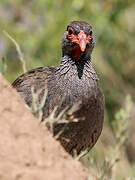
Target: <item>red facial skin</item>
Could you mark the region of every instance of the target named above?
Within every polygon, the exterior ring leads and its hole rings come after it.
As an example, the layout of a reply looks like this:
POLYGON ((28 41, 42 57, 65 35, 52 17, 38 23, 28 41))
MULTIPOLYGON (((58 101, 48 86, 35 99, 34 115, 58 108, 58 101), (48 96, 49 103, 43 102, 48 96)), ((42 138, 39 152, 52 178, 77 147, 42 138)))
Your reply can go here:
POLYGON ((83 54, 86 48, 86 46, 92 38, 91 34, 90 36, 91 29, 88 35, 87 35, 82 31, 84 30, 80 30, 80 33, 78 34, 76 34, 73 28, 70 28, 67 30, 72 32, 69 36, 68 34, 68 38, 72 40, 72 42, 77 44, 74 48, 72 52, 72 57, 75 59, 79 59, 83 54))

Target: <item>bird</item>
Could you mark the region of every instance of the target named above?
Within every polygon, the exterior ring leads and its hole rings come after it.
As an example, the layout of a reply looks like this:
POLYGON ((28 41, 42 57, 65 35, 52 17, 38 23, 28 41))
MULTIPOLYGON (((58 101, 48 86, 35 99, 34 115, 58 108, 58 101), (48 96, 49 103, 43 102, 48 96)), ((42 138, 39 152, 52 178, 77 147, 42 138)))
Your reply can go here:
MULTIPOLYGON (((43 107, 43 115, 45 119, 53 112, 55 107, 62 101, 59 111, 63 110, 67 107, 71 108, 76 105, 75 109, 71 114, 75 120, 69 122, 67 126, 63 132, 58 137, 58 139, 66 151, 73 156, 75 152, 77 156, 78 155, 85 151, 89 152, 96 143, 102 131, 104 118, 104 95, 102 91, 99 86, 99 79, 94 68, 92 63, 91 56, 95 43, 93 35, 93 31, 92 26, 88 23, 84 21, 71 21, 67 26, 62 39, 62 55, 60 64, 57 66, 51 66, 41 67, 34 69, 30 70, 19 77, 11 84, 19 93, 26 103, 30 106, 32 105, 32 95, 31 88, 34 87, 34 90, 45 89, 40 95, 39 101, 42 101, 46 88, 47 90, 47 95, 46 100, 43 107)), ((54 125, 53 130, 54 136, 61 131, 64 126, 66 122, 60 121, 54 125)))

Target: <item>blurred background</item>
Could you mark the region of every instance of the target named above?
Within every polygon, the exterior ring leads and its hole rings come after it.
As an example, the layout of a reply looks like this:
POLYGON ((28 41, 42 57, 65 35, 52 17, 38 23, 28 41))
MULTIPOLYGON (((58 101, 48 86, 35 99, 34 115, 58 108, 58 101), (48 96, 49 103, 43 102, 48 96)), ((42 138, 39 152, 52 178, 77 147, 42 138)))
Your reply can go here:
POLYGON ((135 104, 134 106, 135 100, 135 0, 129 0, 125 1, 121 0, 90 0, 70 0, 66 1, 62 0, 57 1, 43 0, 18 0, 14 1, 6 0, 1 0, 0 3, 0 60, 1 58, 0 67, 4 61, 6 68, 4 75, 8 81, 13 82, 19 75, 23 73, 22 66, 18 56, 15 45, 4 33, 5 30, 19 45, 23 53, 26 64, 27 70, 41 66, 58 65, 61 60, 61 39, 68 23, 73 20, 84 20, 91 24, 93 28, 96 44, 92 56, 92 60, 95 67, 96 71, 100 78, 100 84, 105 95, 106 108, 104 129, 101 138, 95 147, 85 158, 81 158, 82 163, 91 170, 93 169, 93 174, 88 177, 89 179, 96 178, 108 180, 111 177, 118 180, 122 179, 135 178, 135 104))

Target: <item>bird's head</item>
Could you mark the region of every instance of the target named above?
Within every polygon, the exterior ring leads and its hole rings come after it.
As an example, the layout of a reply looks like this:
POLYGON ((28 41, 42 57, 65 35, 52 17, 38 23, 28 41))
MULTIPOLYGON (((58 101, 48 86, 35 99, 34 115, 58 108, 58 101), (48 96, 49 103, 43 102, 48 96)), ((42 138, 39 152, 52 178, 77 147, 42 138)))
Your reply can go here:
POLYGON ((72 58, 76 60, 79 59, 85 54, 91 53, 93 48, 94 48, 94 43, 92 35, 92 28, 88 23, 81 21, 72 21, 67 27, 67 29, 65 33, 64 32, 63 43, 63 54, 71 54, 69 55, 73 57, 72 58))

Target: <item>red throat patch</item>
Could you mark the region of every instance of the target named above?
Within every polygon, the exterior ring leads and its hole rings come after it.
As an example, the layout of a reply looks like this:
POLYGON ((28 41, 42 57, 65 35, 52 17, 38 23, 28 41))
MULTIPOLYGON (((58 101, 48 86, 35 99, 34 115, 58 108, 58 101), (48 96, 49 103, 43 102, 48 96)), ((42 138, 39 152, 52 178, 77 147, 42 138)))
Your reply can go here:
POLYGON ((80 46, 75 46, 72 52, 72 57, 75 59, 79 59, 83 54, 83 53, 80 48, 80 46))

